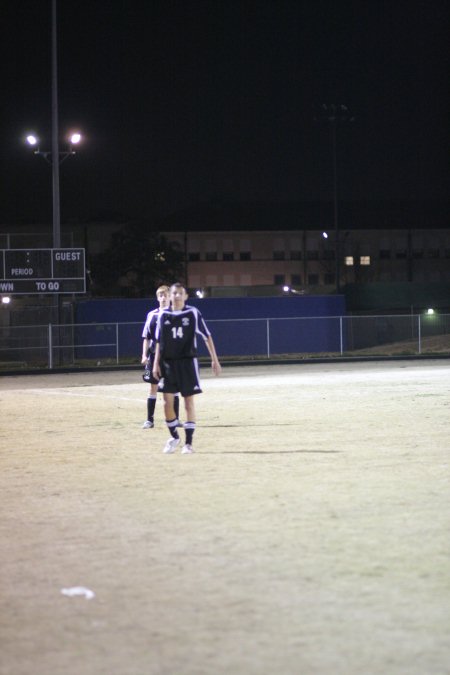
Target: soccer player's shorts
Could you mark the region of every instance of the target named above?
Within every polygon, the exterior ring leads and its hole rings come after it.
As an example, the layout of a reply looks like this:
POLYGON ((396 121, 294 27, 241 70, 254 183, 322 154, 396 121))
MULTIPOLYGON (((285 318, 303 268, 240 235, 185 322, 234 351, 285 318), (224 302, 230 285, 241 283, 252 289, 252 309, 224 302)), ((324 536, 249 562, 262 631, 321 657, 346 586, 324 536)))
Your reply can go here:
POLYGON ((159 384, 159 380, 155 379, 152 372, 154 363, 155 355, 154 353, 149 353, 148 356, 148 362, 146 366, 145 365, 146 377, 144 378, 145 382, 147 382, 151 384, 159 384), (149 373, 148 375, 147 377, 147 373, 149 373))
POLYGON ((162 376, 158 388, 160 392, 176 394, 180 392, 183 397, 191 396, 202 392, 200 385, 198 362, 196 358, 186 358, 182 359, 174 359, 166 360, 162 359, 160 364, 162 376))

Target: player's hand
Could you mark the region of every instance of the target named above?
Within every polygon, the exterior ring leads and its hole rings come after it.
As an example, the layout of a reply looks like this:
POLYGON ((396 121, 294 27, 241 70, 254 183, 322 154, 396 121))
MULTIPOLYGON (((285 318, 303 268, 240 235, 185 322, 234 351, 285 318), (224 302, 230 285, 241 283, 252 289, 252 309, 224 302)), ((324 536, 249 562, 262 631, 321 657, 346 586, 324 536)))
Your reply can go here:
POLYGON ((146 356, 142 356, 141 360, 141 364, 143 365, 147 365, 148 363, 148 358, 146 356))
POLYGON ((159 367, 155 366, 154 367, 152 373, 153 377, 158 380, 161 379, 161 372, 159 367))
POLYGON ((211 365, 213 372, 215 376, 219 376, 221 372, 222 368, 219 362, 220 361, 213 360, 211 365))

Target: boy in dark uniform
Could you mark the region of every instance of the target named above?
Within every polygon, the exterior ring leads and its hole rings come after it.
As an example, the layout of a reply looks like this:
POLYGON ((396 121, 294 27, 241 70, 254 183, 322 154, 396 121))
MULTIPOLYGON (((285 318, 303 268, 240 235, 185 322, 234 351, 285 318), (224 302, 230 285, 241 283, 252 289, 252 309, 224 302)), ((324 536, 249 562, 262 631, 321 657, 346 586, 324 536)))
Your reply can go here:
MULTIPOLYGON (((144 429, 154 428, 154 413, 156 404, 158 387, 158 382, 152 375, 155 350, 155 335, 156 325, 159 314, 163 309, 168 308, 170 304, 169 295, 169 286, 163 285, 156 290, 156 298, 160 307, 150 311, 147 315, 142 334, 143 341, 141 363, 146 366, 143 376, 144 381, 150 383, 150 389, 147 400, 147 418, 142 427, 144 429)), ((177 395, 174 402, 176 415, 178 416, 179 406, 179 398, 177 395)))
POLYGON ((159 380, 159 391, 163 391, 166 422, 171 435, 162 452, 172 454, 180 442, 177 429, 178 421, 174 408, 174 395, 179 391, 184 399, 187 420, 184 425, 186 437, 185 444, 181 450, 181 454, 193 454, 192 441, 196 423, 194 396, 202 392, 200 382, 197 355, 197 336, 200 335, 204 340, 212 360, 212 370, 216 376, 220 374, 221 368, 212 337, 199 310, 185 304, 188 296, 183 284, 177 283, 170 286, 170 296, 171 308, 162 310, 159 314, 155 332, 156 348, 153 369, 153 377, 159 380))

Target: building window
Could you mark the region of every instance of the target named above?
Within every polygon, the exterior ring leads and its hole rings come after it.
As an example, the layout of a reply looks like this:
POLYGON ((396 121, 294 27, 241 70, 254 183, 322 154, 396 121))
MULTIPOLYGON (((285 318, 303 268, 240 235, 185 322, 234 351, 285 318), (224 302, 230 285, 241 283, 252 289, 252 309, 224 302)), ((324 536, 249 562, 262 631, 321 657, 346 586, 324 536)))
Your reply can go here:
POLYGON ((379 252, 379 258, 382 259, 389 259, 391 258, 391 254, 390 250, 386 249, 381 249, 379 252))
POLYGON ((415 259, 423 259, 424 255, 424 253, 423 249, 413 249, 412 253, 412 257, 415 259))
POLYGON ((319 258, 319 251, 317 250, 308 250, 307 253, 307 259, 310 260, 318 260, 319 258))
POLYGON ((213 251, 215 252, 210 251, 212 252, 206 252, 205 256, 205 260, 210 262, 215 261, 217 261, 217 252, 213 251))
POLYGON ((334 250, 326 249, 323 252, 322 256, 324 260, 334 260, 335 258, 335 252, 334 250))
POLYGON ((239 259, 242 261, 247 261, 251 260, 251 253, 248 251, 241 251, 239 255, 239 259))
POLYGON ((370 256, 360 256, 360 265, 363 266, 368 266, 371 264, 371 260, 370 256))
POLYGON ((274 285, 278 286, 280 285, 284 285, 285 283, 285 275, 280 274, 276 274, 275 276, 274 274, 274 285))
POLYGON ((428 257, 431 258, 435 259, 440 257, 440 254, 439 249, 429 249, 428 252, 428 257))
MULTIPOLYGON (((241 239, 240 241, 239 239, 239 244, 238 248, 240 252, 247 253, 245 252, 250 252, 252 248, 251 243, 249 239, 241 239)), ((245 259, 249 259, 251 258, 247 258, 245 259)))
POLYGON ((354 257, 352 256, 345 256, 344 263, 347 266, 353 266, 354 264, 354 257))
POLYGON ((285 258, 285 252, 280 250, 276 251, 273 251, 273 260, 284 260, 285 258))
POLYGON ((233 261, 234 259, 234 253, 232 252, 224 252, 222 257, 224 261, 233 261))
POLYGON ((301 275, 299 274, 292 274, 291 277, 291 285, 296 286, 300 286, 302 282, 301 279, 301 275))
POLYGON ((396 253, 396 259, 406 259, 407 257, 407 250, 405 249, 401 249, 403 250, 397 250, 396 253))
POLYGON ((330 273, 326 273, 324 276, 324 283, 327 285, 334 285, 335 283, 335 275, 330 273))
POLYGON ((302 260, 302 251, 300 250, 291 250, 290 255, 290 259, 293 260, 302 260))
POLYGON ((315 286, 319 284, 319 275, 317 274, 309 274, 308 277, 308 285, 313 286, 315 286))
POLYGON ((189 261, 193 262, 200 261, 200 253, 198 252, 190 252, 189 255, 189 261))

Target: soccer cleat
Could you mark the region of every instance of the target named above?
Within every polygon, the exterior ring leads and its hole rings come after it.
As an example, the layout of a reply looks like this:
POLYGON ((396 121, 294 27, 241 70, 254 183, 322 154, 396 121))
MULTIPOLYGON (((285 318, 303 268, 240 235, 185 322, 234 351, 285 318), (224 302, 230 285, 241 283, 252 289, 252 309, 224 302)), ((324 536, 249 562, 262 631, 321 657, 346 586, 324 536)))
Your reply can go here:
POLYGON ((181 452, 181 454, 193 454, 194 452, 193 446, 189 444, 185 444, 182 449, 181 452))
POLYGON ((149 420, 146 420, 142 426, 143 429, 147 429, 155 427, 154 426, 154 422, 149 420))
POLYGON ((180 442, 180 438, 170 438, 166 443, 164 447, 163 452, 165 454, 170 454, 174 453, 176 448, 180 442))

